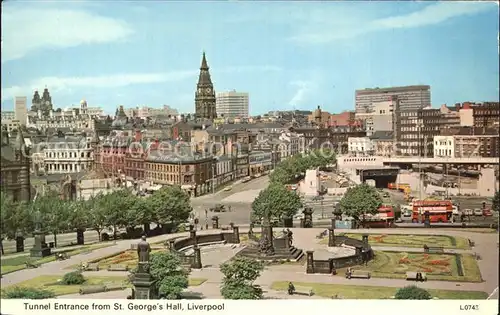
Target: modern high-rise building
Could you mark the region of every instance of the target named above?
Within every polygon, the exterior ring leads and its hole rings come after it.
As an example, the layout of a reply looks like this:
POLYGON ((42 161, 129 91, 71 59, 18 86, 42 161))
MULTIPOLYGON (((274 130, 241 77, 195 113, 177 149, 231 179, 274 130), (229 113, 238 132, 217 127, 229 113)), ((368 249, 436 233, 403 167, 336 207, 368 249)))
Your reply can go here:
POLYGON ((357 114, 371 113, 373 110, 373 103, 386 101, 390 101, 396 98, 399 101, 400 111, 412 110, 416 110, 430 106, 431 106, 431 97, 430 86, 426 85, 418 85, 416 86, 390 87, 388 88, 371 88, 359 90, 356 90, 355 95, 355 109, 357 114))
POLYGON ((196 93, 195 94, 195 113, 197 118, 213 119, 217 118, 216 107, 216 100, 214 88, 212 83, 208 65, 206 59, 205 53, 203 53, 196 93))
POLYGON ((218 115, 221 116, 231 118, 249 118, 249 97, 248 93, 241 92, 237 92, 234 90, 226 92, 220 92, 216 94, 216 110, 218 115))
POLYGON ((21 125, 26 125, 27 123, 27 97, 23 96, 24 97, 15 97, 15 105, 14 109, 15 115, 15 119, 19 121, 21 125))

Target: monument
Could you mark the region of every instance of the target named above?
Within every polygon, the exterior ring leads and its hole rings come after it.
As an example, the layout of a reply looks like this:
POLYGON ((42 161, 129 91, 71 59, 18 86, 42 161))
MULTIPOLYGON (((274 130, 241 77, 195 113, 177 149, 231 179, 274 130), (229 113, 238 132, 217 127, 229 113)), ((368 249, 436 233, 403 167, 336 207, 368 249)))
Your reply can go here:
POLYGON ((302 227, 305 228, 312 228, 313 226, 312 215, 314 211, 313 210, 311 207, 306 207, 303 211, 304 216, 303 221, 302 227))
POLYGON ((154 286, 154 282, 155 282, 150 273, 149 266, 150 268, 149 261, 151 249, 150 244, 146 240, 146 236, 142 236, 142 237, 137 246, 138 262, 138 266, 137 270, 134 275, 132 282, 134 286, 134 294, 133 292, 134 299, 156 299, 157 297, 156 291, 154 286))
POLYGON ((36 211, 34 221, 35 225, 34 238, 34 244, 30 251, 30 257, 34 257, 41 258, 51 255, 51 249, 46 244, 44 231, 43 233, 41 225, 42 219, 40 211, 36 211))
POLYGON ((293 233, 289 229, 283 232, 282 237, 274 237, 273 228, 271 224, 271 217, 268 209, 266 209, 262 219, 261 235, 260 239, 252 232, 253 224, 249 232, 249 242, 247 246, 237 254, 246 257, 261 261, 273 262, 276 261, 296 261, 301 259, 304 254, 302 250, 293 246, 293 233))

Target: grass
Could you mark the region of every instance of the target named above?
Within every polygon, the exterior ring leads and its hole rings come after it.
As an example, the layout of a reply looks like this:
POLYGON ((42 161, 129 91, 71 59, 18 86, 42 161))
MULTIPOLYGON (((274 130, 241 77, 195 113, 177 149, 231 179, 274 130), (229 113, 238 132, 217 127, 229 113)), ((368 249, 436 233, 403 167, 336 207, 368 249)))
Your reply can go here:
MULTIPOLYGON (((43 264, 55 261, 55 255, 53 254, 44 258, 34 259, 29 256, 29 254, 24 254, 26 255, 22 255, 10 258, 3 259, 0 261, 1 265, 1 273, 2 275, 16 271, 21 270, 26 268, 25 263, 28 261, 33 262, 39 264, 43 264)), ((59 251, 56 253, 67 253, 70 257, 76 255, 83 253, 90 250, 95 250, 113 245, 110 243, 106 244, 99 244, 84 246, 76 249, 64 251, 59 251)))
MULTIPOLYGON (((69 285, 57 284, 58 280, 62 279, 62 275, 44 275, 18 283, 16 286, 21 287, 32 287, 44 289, 52 291, 56 296, 79 293, 79 291, 82 285, 69 285)), ((93 285, 105 285, 109 287, 120 287, 124 288, 131 287, 127 277, 119 276, 94 276, 90 277, 86 277, 86 281, 82 286, 93 285)), ((207 281, 207 279, 201 278, 189 278, 189 286, 198 286, 207 281)))
MULTIPOLYGON (((470 249, 467 239, 459 237, 440 235, 414 235, 392 234, 369 234, 368 240, 371 246, 377 246, 402 247, 422 248, 424 244, 430 247, 441 247, 445 248, 470 249)), ((356 239, 361 240, 363 234, 359 233, 347 233, 343 234, 338 234, 356 239)), ((320 240, 320 244, 328 244, 328 238, 320 240)))
MULTIPOLYGON (((477 263, 472 255, 461 255, 462 265, 464 276, 459 276, 457 264, 457 255, 453 254, 435 254, 413 253, 382 251, 375 251, 375 257, 366 266, 362 266, 355 268, 357 269, 370 271, 373 277, 397 279, 405 279, 407 271, 418 271, 425 272, 429 280, 457 281, 464 282, 482 282, 481 274, 477 263)), ((343 274, 346 269, 340 269, 338 273, 343 274)))
MULTIPOLYGON (((346 299, 389 299, 395 295, 398 288, 371 286, 345 285, 330 284, 293 282, 295 286, 304 286, 313 288, 314 294, 320 296, 327 298, 337 295, 341 298, 346 299)), ((457 299, 476 300, 485 299, 488 297, 488 293, 477 291, 461 291, 428 289, 429 293, 434 297, 441 299, 457 299)), ((280 281, 272 283, 271 288, 278 291, 287 291, 288 287, 288 281, 280 281)))

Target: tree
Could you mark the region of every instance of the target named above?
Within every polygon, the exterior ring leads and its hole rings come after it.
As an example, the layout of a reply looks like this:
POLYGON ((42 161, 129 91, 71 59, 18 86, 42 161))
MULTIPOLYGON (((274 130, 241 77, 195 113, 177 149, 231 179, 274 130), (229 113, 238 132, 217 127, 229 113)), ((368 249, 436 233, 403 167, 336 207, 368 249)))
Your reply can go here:
POLYGON ((401 288, 397 291, 395 295, 395 299, 408 300, 430 300, 432 297, 430 293, 424 289, 420 288, 416 286, 406 286, 408 287, 401 288))
POLYGON ((237 300, 241 299, 250 300, 263 299, 263 293, 261 288, 253 284, 255 280, 259 277, 264 268, 264 266, 262 262, 252 260, 245 257, 237 257, 232 260, 221 265, 220 269, 224 276, 221 288, 221 295, 226 299, 230 299, 237 300))
POLYGON ((339 203, 340 209, 342 213, 352 217, 355 221, 359 222, 360 218, 364 218, 366 214, 374 215, 378 213, 378 209, 382 204, 382 199, 380 195, 376 189, 366 184, 361 184, 354 187, 348 189, 344 196, 339 203))
POLYGON ((44 228, 49 231, 54 235, 54 244, 57 248, 57 234, 66 230, 69 226, 69 202, 62 200, 57 192, 53 190, 49 190, 46 194, 36 199, 33 203, 31 209, 33 218, 38 210, 41 214, 43 219, 44 228))
POLYGON ((8 237, 9 232, 8 231, 7 217, 12 214, 8 212, 11 212, 14 207, 14 203, 11 197, 6 194, 2 191, 0 191, 0 203, 1 201, 0 208, 0 246, 1 254, 4 255, 3 240, 8 237))
POLYGON ((101 242, 101 232, 106 226, 107 221, 106 214, 105 210, 107 205, 106 203, 107 201, 102 193, 100 193, 97 195, 92 197, 85 202, 86 203, 85 207, 88 211, 88 219, 90 227, 98 233, 98 238, 101 242))
POLYGON ((284 218, 291 218, 296 215, 299 209, 303 207, 300 196, 294 192, 289 190, 281 184, 271 183, 266 189, 262 190, 252 204, 252 214, 253 218, 258 219, 262 218, 266 209, 269 209, 270 220, 280 220, 284 218))
POLYGON ((113 228, 113 234, 115 241, 117 238, 117 231, 119 227, 125 226, 128 224, 126 215, 128 210, 132 207, 135 197, 128 189, 123 189, 121 190, 117 190, 103 196, 101 202, 105 216, 106 226, 113 228))
POLYGON ((494 196, 492 202, 492 210, 498 212, 500 212, 500 199, 499 201, 500 196, 500 192, 498 191, 497 191, 494 196))
POLYGON ((143 225, 144 232, 147 234, 149 230, 150 225, 154 220, 154 214, 153 209, 150 198, 142 198, 138 196, 134 198, 132 205, 127 210, 125 216, 128 223, 126 228, 133 228, 137 225, 143 225))
POLYGON ((160 297, 164 297, 168 299, 180 299, 182 291, 188 287, 188 272, 182 266, 181 260, 176 254, 169 252, 158 252, 151 254, 150 262, 150 271, 151 275, 155 281, 155 285, 160 297))
POLYGON ((164 187, 154 193, 151 197, 150 203, 155 215, 155 221, 163 225, 168 223, 172 223, 176 224, 184 222, 188 219, 192 209, 189 195, 182 190, 180 186, 176 185, 177 186, 170 186, 164 187))

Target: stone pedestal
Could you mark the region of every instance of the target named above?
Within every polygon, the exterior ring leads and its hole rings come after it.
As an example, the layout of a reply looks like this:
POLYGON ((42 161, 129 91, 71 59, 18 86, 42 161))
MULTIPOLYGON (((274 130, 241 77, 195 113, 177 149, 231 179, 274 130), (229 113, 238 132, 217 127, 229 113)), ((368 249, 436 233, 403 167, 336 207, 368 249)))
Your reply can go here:
POLYGON ((192 224, 189 225, 189 229, 190 233, 192 231, 194 231, 194 227, 196 227, 192 224))
POLYGON ((17 236, 16 239, 16 251, 17 253, 21 252, 24 252, 24 240, 25 240, 23 236, 17 236))
POLYGON ((430 228, 431 224, 430 223, 430 216, 429 212, 425 212, 424 215, 424 225, 426 228, 430 228))
POLYGON ((333 228, 329 228, 329 232, 328 247, 334 247, 335 245, 335 237, 334 230, 333 228))
POLYGON ((305 208, 303 212, 304 216, 304 220, 303 227, 306 228, 312 228, 313 226, 312 216, 313 212, 312 208, 308 208, 310 207, 306 208, 305 208))
POLYGON ((193 264, 191 267, 195 269, 200 269, 202 268, 201 255, 201 251, 197 244, 196 246, 195 244, 194 249, 194 259, 193 264))
POLYGON ((193 245, 196 245, 197 243, 197 237, 196 232, 197 231, 194 230, 190 231, 190 238, 193 239, 193 245))
POLYGON ((51 251, 49 247, 47 245, 45 241, 45 235, 40 231, 35 231, 34 234, 34 243, 33 247, 30 251, 30 257, 34 257, 41 258, 51 255, 51 251))
POLYGON ((332 218, 331 221, 331 229, 335 229, 336 227, 336 219, 332 218))
POLYGON ((304 219, 302 218, 300 218, 300 227, 303 228, 304 228, 304 219))
POLYGON ((212 228, 214 229, 218 229, 219 227, 219 218, 217 216, 213 216, 215 217, 212 217, 212 228))
POLYGON ((369 235, 367 234, 363 234, 362 236, 362 240, 365 245, 369 245, 368 244, 369 235))
POLYGON ((306 252, 307 258, 307 262, 306 273, 315 273, 314 266, 314 259, 313 255, 314 251, 308 251, 306 252))
POLYGON ((169 247, 170 251, 174 251, 175 249, 175 240, 169 240, 169 247))
POLYGON ((134 293, 134 299, 156 299, 157 297, 154 286, 154 281, 149 273, 149 264, 147 263, 140 262, 138 266, 138 270, 134 277, 133 282, 135 295, 134 293))
POLYGON ((240 244, 240 242, 239 227, 237 226, 233 226, 233 242, 236 244, 240 244))
POLYGON ((286 228, 293 228, 293 218, 284 218, 283 221, 283 226, 286 228))
POLYGON ((84 230, 80 229, 78 229, 77 232, 77 245, 84 245, 84 230))

